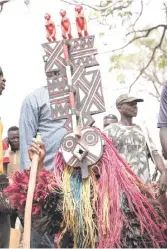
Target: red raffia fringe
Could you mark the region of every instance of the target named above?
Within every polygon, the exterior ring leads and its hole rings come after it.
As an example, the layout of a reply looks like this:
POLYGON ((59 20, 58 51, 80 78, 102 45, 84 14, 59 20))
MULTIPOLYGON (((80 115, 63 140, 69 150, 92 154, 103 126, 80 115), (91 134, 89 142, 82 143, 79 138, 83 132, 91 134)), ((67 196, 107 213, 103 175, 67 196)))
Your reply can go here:
MULTIPOLYGON (((13 208, 17 208, 20 212, 24 212, 25 207, 28 188, 28 184, 30 172, 30 168, 23 171, 25 172, 19 173, 21 172, 15 172, 12 176, 10 180, 10 185, 6 188, 4 190, 5 195, 6 195, 13 206, 13 208)), ((43 168, 39 174, 37 183, 35 189, 33 203, 32 214, 35 215, 40 213, 41 209, 41 204, 40 206, 41 201, 45 199, 55 188, 56 187, 54 173, 44 169, 43 168)))

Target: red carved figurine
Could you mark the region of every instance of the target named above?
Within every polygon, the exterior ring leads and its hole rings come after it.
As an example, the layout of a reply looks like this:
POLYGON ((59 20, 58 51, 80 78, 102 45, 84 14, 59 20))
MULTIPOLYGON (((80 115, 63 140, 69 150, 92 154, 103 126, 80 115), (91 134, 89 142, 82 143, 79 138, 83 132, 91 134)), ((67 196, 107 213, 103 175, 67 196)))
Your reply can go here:
POLYGON ((87 36, 88 36, 87 25, 87 24, 83 11, 83 7, 81 5, 77 5, 75 8, 76 14, 76 24, 77 28, 78 36, 81 37, 83 36, 82 33, 83 30, 84 32, 84 36, 87 36))
POLYGON ((69 39, 72 38, 71 31, 71 24, 69 19, 66 15, 66 11, 65 10, 61 10, 60 13, 60 14, 62 17, 61 21, 61 25, 62 35, 63 39, 67 39, 67 35, 69 39))
POLYGON ((46 31, 46 37, 49 42, 56 41, 56 30, 54 22, 51 20, 51 15, 47 13, 45 14, 46 24, 45 22, 46 31))

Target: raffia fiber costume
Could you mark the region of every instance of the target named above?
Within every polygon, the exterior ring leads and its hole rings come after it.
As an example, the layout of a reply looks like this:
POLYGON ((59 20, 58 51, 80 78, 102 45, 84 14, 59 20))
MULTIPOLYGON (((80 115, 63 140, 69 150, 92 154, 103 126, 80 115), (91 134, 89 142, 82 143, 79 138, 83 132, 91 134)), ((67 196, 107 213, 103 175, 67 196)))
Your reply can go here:
MULTIPOLYGON (((101 134, 105 142, 104 152, 102 157, 98 163, 93 167, 89 169, 89 177, 83 180, 81 176, 81 170, 69 167, 64 162, 62 155, 58 152, 55 158, 55 175, 52 173, 43 169, 38 180, 34 197, 33 212, 33 217, 34 225, 38 231, 44 234, 46 231, 50 234, 59 234, 59 246, 63 248, 67 247, 92 248, 152 248, 166 247, 167 243, 166 227, 166 222, 160 205, 154 198, 148 188, 137 177, 119 155, 112 143, 104 134, 101 134)), ((29 175, 29 169, 22 173, 16 172, 12 178, 13 182, 5 191, 14 207, 19 209, 20 213, 24 211, 29 175)))

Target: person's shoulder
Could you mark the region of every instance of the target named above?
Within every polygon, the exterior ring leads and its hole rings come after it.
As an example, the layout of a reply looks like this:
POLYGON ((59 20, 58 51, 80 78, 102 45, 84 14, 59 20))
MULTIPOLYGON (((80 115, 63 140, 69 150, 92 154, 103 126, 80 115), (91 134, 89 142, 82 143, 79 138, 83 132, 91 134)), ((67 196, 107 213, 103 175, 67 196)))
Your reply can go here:
POLYGON ((160 128, 166 128, 167 126, 167 82, 166 82, 163 87, 162 90, 160 100, 160 105, 159 114, 157 127, 160 128))
POLYGON ((111 124, 105 128, 104 133, 114 141, 117 140, 117 139, 119 135, 122 130, 123 125, 122 127, 119 123, 113 123, 111 124))
POLYGON ((113 130, 120 129, 120 124, 118 123, 113 123, 111 124, 104 129, 104 133, 106 131, 113 130))
POLYGON ((32 92, 30 93, 25 97, 29 98, 37 96, 35 97, 37 97, 42 94, 46 94, 47 90, 47 87, 40 87, 36 89, 32 92))
POLYGON ((167 81, 166 81, 163 86, 162 90, 167 91, 167 81))
POLYGON ((48 90, 47 86, 43 86, 38 88, 33 92, 35 94, 47 92, 48 90))
POLYGON ((148 124, 147 126, 146 122, 142 121, 140 121, 136 123, 134 127, 135 129, 139 129, 144 132, 146 132, 147 131, 148 133, 148 124))
POLYGON ((37 102, 41 100, 45 100, 48 95, 48 92, 47 87, 41 87, 39 88, 38 88, 32 92, 30 93, 24 98, 23 103, 31 102, 33 101, 37 101, 37 102))
MULTIPOLYGON (((162 88, 161 96, 165 96, 164 95, 167 97, 167 81, 166 81, 162 88)), ((162 101, 162 98, 161 99, 162 101)))

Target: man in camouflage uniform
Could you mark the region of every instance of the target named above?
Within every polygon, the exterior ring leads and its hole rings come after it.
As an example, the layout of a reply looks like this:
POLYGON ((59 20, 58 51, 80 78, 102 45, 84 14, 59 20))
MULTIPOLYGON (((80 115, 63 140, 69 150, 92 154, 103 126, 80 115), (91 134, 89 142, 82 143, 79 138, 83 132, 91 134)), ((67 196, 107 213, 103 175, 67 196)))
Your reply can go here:
POLYGON ((117 123, 112 124, 107 127, 104 131, 112 140, 116 148, 124 159, 128 162, 134 172, 145 184, 151 184, 151 179, 149 167, 149 156, 151 156, 161 174, 160 179, 160 190, 165 192, 167 181, 167 173, 162 158, 159 154, 155 146, 147 129, 145 129, 145 133, 142 128, 138 125, 133 123, 133 118, 137 116, 137 110, 138 112, 137 106, 138 102, 143 102, 143 99, 128 96, 127 94, 123 94, 117 98, 116 103, 117 108, 121 116, 121 120, 117 123))

